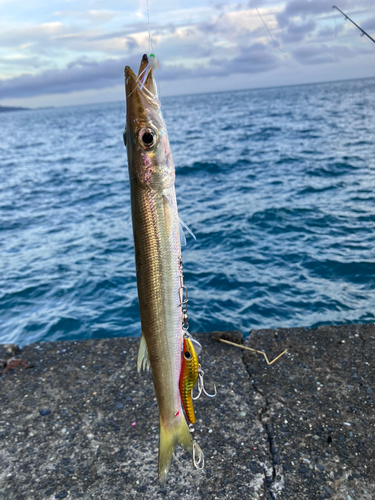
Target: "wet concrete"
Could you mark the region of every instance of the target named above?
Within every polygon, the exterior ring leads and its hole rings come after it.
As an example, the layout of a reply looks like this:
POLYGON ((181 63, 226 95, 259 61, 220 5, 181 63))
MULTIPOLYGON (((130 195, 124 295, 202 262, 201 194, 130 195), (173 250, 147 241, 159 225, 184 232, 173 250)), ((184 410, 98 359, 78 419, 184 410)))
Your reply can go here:
POLYGON ((242 343, 242 336, 238 332, 195 335, 203 346, 201 359, 208 391, 216 384, 219 394, 213 399, 202 396, 195 404, 197 420, 194 434, 205 454, 206 465, 203 472, 194 470, 184 450, 177 451, 165 488, 159 486, 157 479, 158 415, 150 374, 137 375, 135 367, 139 339, 126 338, 31 344, 19 354, 14 347, 0 348, 0 500, 93 499, 221 499, 317 499, 358 500, 375 498, 374 426, 375 372, 372 362, 375 352, 375 325, 352 325, 336 327, 321 327, 315 330, 302 329, 256 330, 243 345, 265 351, 271 359, 287 347, 289 352, 271 366, 267 366, 263 356, 218 342, 220 337, 242 343), (13 363, 18 359, 27 360, 26 364, 13 363))

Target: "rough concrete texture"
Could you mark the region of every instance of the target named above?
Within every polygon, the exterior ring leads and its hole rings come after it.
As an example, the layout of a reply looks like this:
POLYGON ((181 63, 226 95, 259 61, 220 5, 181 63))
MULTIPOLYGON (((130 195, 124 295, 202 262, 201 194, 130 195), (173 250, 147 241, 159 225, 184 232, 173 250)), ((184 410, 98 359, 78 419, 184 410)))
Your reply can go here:
POLYGON ((251 380, 252 388, 263 398, 263 407, 258 417, 268 436, 270 454, 273 462, 273 475, 269 489, 275 498, 277 488, 280 492, 279 499, 311 499, 330 498, 340 500, 369 500, 375 498, 375 471, 374 448, 375 422, 374 404, 375 378, 374 358, 375 352, 375 325, 350 325, 337 327, 322 326, 315 330, 302 329, 254 330, 245 345, 276 355, 288 347, 288 355, 272 366, 266 366, 261 356, 246 352, 244 359, 251 380))
MULTIPOLYGON (((194 470, 189 457, 183 450, 178 450, 165 486, 161 487, 157 480, 158 413, 149 372, 138 376, 135 367, 139 339, 125 338, 32 344, 24 348, 20 356, 14 349, 0 347, 0 358, 5 372, 0 379, 0 499, 18 500, 87 499, 221 499, 317 499, 326 498, 352 500, 375 498, 374 433, 374 350, 375 327, 370 324, 338 327, 322 327, 316 330, 298 329, 254 330, 244 345, 266 351, 270 359, 287 347, 290 351, 272 366, 267 366, 263 357, 213 340, 210 334, 196 334, 204 349, 200 358, 208 392, 216 383, 218 394, 213 400, 203 395, 195 404, 197 420, 194 434, 205 455, 206 464, 204 472, 194 470), (27 360, 28 369, 19 364, 6 371, 10 359, 27 360)), ((213 337, 242 342, 240 333, 216 333, 213 337)))

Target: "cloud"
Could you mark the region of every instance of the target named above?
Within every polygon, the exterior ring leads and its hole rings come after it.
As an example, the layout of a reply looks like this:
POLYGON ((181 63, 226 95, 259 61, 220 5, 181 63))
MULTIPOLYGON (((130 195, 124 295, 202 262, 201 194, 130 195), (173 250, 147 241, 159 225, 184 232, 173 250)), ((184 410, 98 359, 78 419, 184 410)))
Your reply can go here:
MULTIPOLYGON (((303 16, 304 17, 310 14, 318 14, 330 12, 332 11, 332 0, 292 0, 286 4, 285 8, 284 13, 287 17, 303 16)), ((342 0, 340 4, 344 7, 347 3, 347 0, 342 0)))
POLYGON ((21 67, 28 67, 39 68, 43 67, 43 62, 37 57, 32 57, 20 56, 16 55, 0 57, 0 65, 4 67, 12 67, 16 66, 21 67))
POLYGON ((333 27, 329 26, 325 26, 316 33, 316 38, 326 38, 332 41, 333 37, 335 37, 341 32, 344 30, 344 24, 337 24, 333 27))
POLYGON ((333 58, 331 50, 322 51, 322 47, 308 46, 297 47, 293 52, 294 57, 301 63, 305 65, 331 63, 333 62, 333 58))
MULTIPOLYGON (((102 89, 111 87, 123 83, 123 61, 119 59, 110 59, 99 62, 80 60, 70 63, 64 69, 48 70, 36 75, 25 74, 6 80, 0 80, 0 94, 3 98, 30 97, 48 94, 58 94, 91 89, 102 89)), ((266 72, 277 67, 279 63, 278 58, 270 52, 268 47, 263 44, 255 43, 250 46, 242 48, 237 56, 231 59, 211 58, 209 64, 197 66, 193 68, 186 67, 181 64, 177 65, 166 65, 159 73, 160 80, 177 80, 182 78, 223 77, 233 74, 266 72)), ((137 71, 140 59, 139 55, 128 58, 126 63, 137 71)))
POLYGON ((133 36, 117 36, 103 37, 101 33, 94 32, 83 35, 77 34, 65 35, 56 40, 56 50, 58 41, 63 45, 65 50, 73 53, 78 52, 89 54, 90 53, 116 56, 125 53, 131 53, 138 48, 138 43, 133 36))
POLYGON ((6 80, 0 81, 0 94, 2 98, 29 97, 37 96, 47 94, 70 93, 70 92, 91 89, 101 89, 110 87, 123 81, 123 63, 115 58, 96 63, 94 62, 77 61, 63 69, 45 71, 37 75, 32 75, 26 74, 6 80))
POLYGON ((3 29, 0 33, 0 47, 12 47, 15 45, 36 43, 34 42, 40 41, 47 42, 45 41, 66 32, 65 31, 63 24, 59 22, 50 22, 32 26, 28 26, 18 27, 7 31, 3 29))
POLYGON ((280 64, 279 60, 269 48, 263 44, 259 43, 255 43, 250 46, 242 48, 240 53, 238 56, 231 59, 224 64, 222 60, 213 59, 211 62, 212 66, 216 66, 222 70, 220 74, 224 75, 226 74, 255 73, 269 71, 276 68, 280 64))
POLYGON ((288 25, 285 32, 284 31, 281 35, 283 42, 288 43, 296 43, 301 41, 305 39, 311 32, 315 30, 316 26, 315 21, 310 20, 303 23, 290 21, 288 25))
MULTIPOLYGON (((170 1, 152 7, 161 9, 151 15, 151 34, 156 55, 161 59, 162 69, 158 75, 161 80, 212 78, 224 79, 231 75, 261 74, 281 68, 281 74, 291 68, 293 76, 299 73, 298 66, 334 64, 357 54, 364 55, 364 44, 354 38, 342 15, 332 9, 332 0, 254 0, 239 2, 208 0, 197 8, 197 1, 188 6, 182 0, 176 4, 170 1), (283 54, 277 50, 255 7, 259 10, 273 38, 283 42, 283 54), (333 38, 340 32, 350 35, 333 38), (335 42, 335 58, 332 47, 335 42)), ((114 5, 114 10, 99 9, 100 3, 96 3, 98 10, 85 10, 83 5, 78 12, 59 6, 60 11, 55 7, 43 20, 31 25, 31 21, 13 22, 13 28, 0 30, 0 68, 4 77, 0 82, 0 94, 2 99, 20 98, 114 88, 123 82, 124 60, 137 70, 141 54, 149 46, 146 10, 136 11, 137 6, 127 11, 114 5)), ((371 34, 375 27, 375 13, 374 0, 340 0, 340 6, 371 34)), ((239 82, 247 79, 238 77, 239 82)))
MULTIPOLYGON (((277 15, 280 27, 285 27, 292 18, 296 17, 305 18, 311 15, 316 17, 322 14, 330 14, 333 12, 341 15, 336 9, 332 10, 334 2, 331 0, 291 0, 286 3, 283 11, 277 15)), ((358 8, 361 12, 366 12, 366 8, 374 8, 373 0, 340 0, 339 8, 349 14, 351 9, 358 8)))
MULTIPOLYGON (((344 29, 344 23, 336 23, 335 29, 330 21, 340 15, 343 20, 344 18, 336 9, 332 10, 332 0, 291 0, 285 3, 284 7, 280 12, 276 13, 276 18, 278 23, 278 27, 282 30, 281 37, 284 42, 293 44, 301 41, 309 37, 319 42, 319 38, 333 36, 344 29), (323 27, 317 31, 320 22, 323 27)), ((373 7, 372 0, 340 0, 340 7, 349 15, 353 8, 357 8, 362 15, 368 15, 366 8, 368 6, 373 7)), ((322 61, 327 57, 322 54, 322 61)))
POLYGON ((339 46, 335 45, 334 50, 334 54, 332 47, 325 44, 319 45, 306 45, 298 48, 293 51, 293 55, 298 62, 305 65, 315 65, 320 64, 333 63, 334 59, 354 57, 357 54, 351 50, 351 49, 344 45, 339 46))
POLYGON ((262 44, 255 44, 241 49, 240 54, 233 58, 227 59, 211 58, 209 65, 192 68, 187 68, 181 65, 172 65, 165 68, 160 73, 161 79, 168 80, 175 80, 183 78, 197 78, 224 77, 235 74, 252 74, 262 72, 266 72, 276 68, 280 64, 278 58, 270 52, 268 47, 262 44))
MULTIPOLYGON (((371 36, 373 32, 375 36, 375 17, 372 18, 367 20, 362 23, 361 26, 365 31, 369 32, 369 33, 371 36)), ((375 37, 374 35, 373 38, 375 37)))
POLYGON ((95 23, 96 24, 104 24, 111 21, 116 15, 116 12, 108 10, 91 10, 85 11, 80 12, 74 11, 57 11, 52 14, 57 17, 74 18, 95 23))

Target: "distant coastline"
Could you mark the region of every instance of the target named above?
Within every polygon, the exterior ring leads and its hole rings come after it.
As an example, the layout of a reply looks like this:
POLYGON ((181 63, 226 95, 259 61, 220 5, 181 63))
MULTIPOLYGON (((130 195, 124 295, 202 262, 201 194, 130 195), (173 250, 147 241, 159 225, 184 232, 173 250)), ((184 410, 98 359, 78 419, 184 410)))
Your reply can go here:
POLYGON ((55 107, 53 106, 47 106, 35 108, 20 107, 16 107, 0 106, 0 113, 3 112, 23 111, 43 110, 44 109, 52 109, 55 107))
POLYGON ((19 111, 30 110, 30 108, 18 107, 8 107, 0 106, 0 112, 6 112, 19 111))

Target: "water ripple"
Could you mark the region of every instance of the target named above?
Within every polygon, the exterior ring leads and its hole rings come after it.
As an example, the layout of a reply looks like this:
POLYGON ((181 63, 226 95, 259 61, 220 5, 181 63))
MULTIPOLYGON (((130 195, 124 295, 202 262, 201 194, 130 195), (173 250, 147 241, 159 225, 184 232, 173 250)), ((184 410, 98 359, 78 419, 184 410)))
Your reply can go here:
MULTIPOLYGON (((167 98, 162 101, 176 167, 176 188, 181 218, 194 230, 198 241, 189 240, 183 254, 186 283, 189 289, 189 321, 192 331, 239 329, 246 333, 252 328, 270 328, 375 321, 375 197, 373 190, 375 175, 373 148, 375 141, 375 82, 368 80, 167 98)), ((0 114, 1 127, 5 135, 0 146, 0 167, 3 179, 0 188, 0 247, 1 251, 0 274, 1 343, 8 341, 23 344, 39 340, 94 338, 106 336, 140 335, 140 328, 131 226, 127 223, 130 213, 130 204, 126 154, 122 141, 125 111, 123 102, 98 105, 0 114)))

